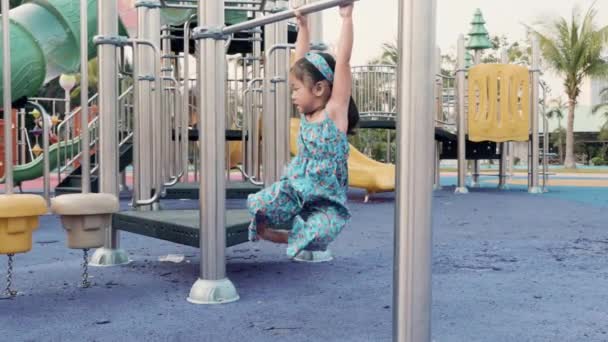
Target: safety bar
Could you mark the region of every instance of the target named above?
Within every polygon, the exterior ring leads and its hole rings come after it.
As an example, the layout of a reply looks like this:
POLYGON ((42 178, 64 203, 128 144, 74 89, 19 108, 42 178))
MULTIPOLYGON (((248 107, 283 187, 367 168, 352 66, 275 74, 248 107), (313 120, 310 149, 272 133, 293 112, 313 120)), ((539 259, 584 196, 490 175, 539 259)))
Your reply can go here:
MULTIPOLYGON (((134 171, 133 184, 133 200, 132 204, 134 207, 150 205, 158 200, 163 187, 163 182, 161 169, 162 165, 161 157, 154 153, 152 153, 153 168, 157 170, 156 179, 157 184, 152 197, 143 200, 139 191, 140 174, 141 176, 140 149, 139 136, 141 128, 141 120, 139 106, 140 96, 138 87, 134 86, 134 101, 133 105, 134 109, 133 156, 133 167, 134 171)), ((133 48, 133 55, 137 56, 139 45, 145 45, 151 47, 154 53, 154 63, 155 77, 152 79, 144 78, 140 79, 138 63, 134 63, 134 82, 138 82, 142 80, 153 81, 157 92, 152 112, 152 119, 149 123, 152 132, 158 133, 160 120, 160 110, 162 107, 162 96, 159 94, 162 87, 160 77, 160 51, 156 44, 150 41, 142 39, 129 39, 127 42, 131 44, 133 48)), ((153 139, 156 146, 155 151, 159 151, 160 139, 153 139)))

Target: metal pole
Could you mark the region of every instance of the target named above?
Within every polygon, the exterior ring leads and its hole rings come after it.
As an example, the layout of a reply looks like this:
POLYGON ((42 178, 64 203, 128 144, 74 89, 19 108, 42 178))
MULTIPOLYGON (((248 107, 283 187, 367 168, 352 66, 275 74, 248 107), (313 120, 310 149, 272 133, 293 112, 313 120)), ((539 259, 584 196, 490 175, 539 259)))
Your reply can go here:
POLYGON ((435 66, 431 57, 436 53, 435 44, 435 22, 436 0, 405 0, 399 2, 399 35, 398 107, 397 112, 402 114, 397 117, 397 165, 395 223, 394 280, 393 291, 393 341, 404 342, 430 341, 431 335, 431 258, 432 246, 431 221, 432 178, 428 176, 428 170, 433 165, 433 116, 427 114, 433 111, 434 78, 428 76, 434 74, 435 66), (429 34, 420 35, 421 31, 429 34))
MULTIPOLYGON (((253 96, 252 104, 253 108, 251 129, 249 139, 251 141, 252 151, 251 150, 252 158, 252 170, 248 173, 255 179, 260 179, 260 140, 259 142, 260 128, 259 122, 260 116, 260 111, 262 104, 258 91, 254 91, 252 96, 253 96)), ((253 74, 252 79, 257 79, 261 78, 261 69, 260 62, 263 57, 261 50, 261 33, 259 32, 254 33, 253 50, 253 74)), ((256 12, 256 18, 260 18, 261 14, 256 12)), ((261 86, 263 87, 265 83, 261 86)))
POLYGON ((184 168, 186 177, 184 182, 189 182, 189 150, 190 146, 188 136, 188 128, 190 117, 190 108, 189 104, 190 94, 190 73, 189 69, 190 53, 190 26, 196 15, 192 15, 188 21, 184 25, 184 37, 183 41, 184 49, 184 56, 183 60, 184 62, 183 71, 184 75, 183 80, 183 86, 184 90, 183 97, 183 104, 184 118, 182 130, 182 141, 184 152, 184 168))
POLYGON ((538 121, 539 113, 539 85, 540 49, 538 37, 534 36, 532 38, 532 68, 531 72, 532 76, 531 89, 531 141, 531 162, 529 167, 531 174, 531 182, 528 191, 530 193, 537 194, 542 193, 542 189, 539 186, 539 143, 539 125, 538 121))
POLYGON ((270 184, 278 180, 279 176, 275 174, 276 169, 277 143, 275 132, 276 124, 275 119, 277 110, 275 101, 277 84, 272 82, 272 78, 276 73, 276 56, 271 54, 271 47, 276 44, 276 34, 277 26, 273 24, 271 25, 266 25, 265 30, 264 44, 265 48, 264 55, 264 65, 263 106, 262 123, 263 145, 262 149, 263 155, 262 159, 263 169, 263 177, 261 178, 265 184, 270 184))
MULTIPOLYGON (((80 0, 80 20, 81 24, 80 31, 81 72, 80 98, 81 108, 81 142, 82 146, 81 151, 82 193, 90 193, 90 140, 88 126, 89 121, 88 104, 88 24, 87 0, 80 0)), ((67 111, 69 114, 69 103, 68 101, 67 111)), ((69 93, 66 99, 69 101, 69 93)))
MULTIPOLYGON (((134 167, 134 203, 140 200, 151 198, 153 185, 158 183, 157 168, 152 163, 153 147, 159 139, 158 135, 155 135, 152 129, 154 117, 154 111, 158 109, 153 101, 155 94, 152 89, 152 82, 140 80, 140 77, 147 77, 155 74, 154 66, 150 57, 152 48, 133 44, 134 67, 137 71, 134 76, 134 117, 139 120, 137 125, 134 129, 134 160, 137 159, 138 167, 134 167)), ((150 27, 152 23, 151 7, 154 3, 137 2, 135 6, 137 10, 138 26, 137 36, 146 40, 151 40, 150 27)), ((146 211, 151 209, 150 205, 136 207, 140 211, 146 211)), ((159 150, 155 148, 154 152, 158 154, 159 150)))
MULTIPOLYGON (((324 43, 323 36, 323 16, 322 12, 317 12, 309 16, 309 21, 311 46, 320 46, 324 43)), ((314 3, 320 0, 307 0, 307 3, 314 3)))
MULTIPOLYGON (((117 76, 118 72, 116 46, 112 44, 105 43, 98 45, 99 76, 99 147, 99 179, 100 185, 99 192, 112 194, 118 198, 119 184, 117 175, 118 171, 118 135, 117 122, 118 104, 117 97, 118 83, 117 76)), ((119 248, 119 233, 110 225, 106 230, 104 247, 97 249, 91 259, 91 265, 100 266, 109 266, 125 264, 129 262, 127 254, 119 248)), ((98 33, 103 36, 118 36, 118 20, 117 1, 113 0, 98 1, 98 33)))
MULTIPOLYGON (((278 76, 280 80, 276 85, 275 89, 274 98, 276 105, 274 113, 275 117, 274 122, 274 131, 276 142, 275 172, 276 182, 281 175, 288 162, 289 146, 289 116, 290 108, 289 87, 288 80, 290 63, 289 56, 290 49, 280 49, 283 51, 277 51, 275 59, 274 58, 276 74, 270 76, 278 76)), ((275 44, 287 44, 287 21, 283 21, 275 24, 275 44)), ((287 1, 277 1, 277 5, 281 7, 288 7, 287 1)))
POLYGON ((549 172, 548 174, 549 168, 548 162, 549 144, 549 127, 548 119, 546 115, 546 101, 547 99, 545 86, 542 90, 543 92, 543 107, 541 113, 543 120, 543 179, 542 188, 543 192, 549 192, 547 187, 548 183, 549 172))
POLYGON ((25 127, 25 114, 26 116, 25 108, 22 108, 19 114, 20 124, 20 129, 17 131, 20 132, 21 137, 20 148, 20 164, 25 164, 26 162, 26 156, 27 138, 28 140, 27 134, 27 130, 25 127))
MULTIPOLYGON (((499 183, 498 188, 502 190, 508 189, 506 182, 507 178, 506 174, 507 154, 507 146, 508 142, 503 142, 499 144, 500 153, 499 168, 499 183)), ((509 62, 508 54, 506 50, 501 51, 501 63, 506 64, 509 62)), ((501 88, 500 99, 502 101, 508 101, 506 93, 501 88)))
MULTIPOLYGON (((443 114, 443 80, 441 74, 441 50, 437 48, 435 54, 436 59, 435 63, 436 69, 435 75, 436 83, 436 105, 435 107, 436 111, 435 116, 436 120, 440 121, 444 121, 442 116, 443 114)), ((435 160, 434 167, 434 190, 441 190, 441 178, 440 173, 441 153, 442 147, 441 142, 435 140, 435 147, 434 156, 435 160)), ((432 126, 436 127, 438 125, 436 123, 432 126)), ((433 132, 434 135, 434 129, 433 132)))
POLYGON ((457 52, 458 63, 457 74, 457 84, 456 82, 457 92, 458 109, 457 111, 458 123, 457 128, 458 132, 458 142, 457 146, 458 152, 458 178, 457 187, 454 193, 461 194, 469 193, 465 183, 466 173, 466 125, 465 100, 465 96, 466 80, 465 75, 466 71, 465 66, 465 42, 464 35, 460 35, 458 39, 457 52))
POLYGON ((4 122, 4 147, 5 151, 4 167, 5 189, 5 194, 12 194, 14 185, 13 170, 12 127, 12 121, 11 66, 11 60, 9 14, 9 0, 2 0, 1 6, 2 24, 2 28, 3 32, 2 37, 3 61, 3 100, 4 122))
MULTIPOLYGON (((225 153, 225 72, 226 66, 224 41, 213 37, 199 37, 198 44, 198 108, 199 122, 200 162, 207 168, 199 181, 200 211, 199 221, 200 231, 200 276, 191 289, 188 301, 197 304, 212 304, 232 302, 239 299, 236 289, 230 280, 226 277, 225 256, 226 241, 225 218, 225 161, 223 157, 225 153)), ((198 10, 199 26, 219 28, 224 24, 224 9, 223 0, 199 1, 198 10)))
POLYGON ((42 122, 43 126, 43 187, 43 194, 46 201, 49 206, 50 204, 50 152, 49 154, 50 146, 49 142, 50 128, 50 117, 43 107, 37 103, 36 105, 39 109, 41 113, 42 122))
MULTIPOLYGON (((222 29, 221 32, 227 35, 261 26, 267 25, 278 22, 294 18, 295 18, 296 9, 290 9, 273 14, 257 18, 240 23, 228 26, 222 29)), ((330 8, 339 6, 345 4, 354 2, 356 0, 328 0, 324 1, 320 1, 302 6, 297 9, 302 15, 305 15, 317 12, 330 8)))

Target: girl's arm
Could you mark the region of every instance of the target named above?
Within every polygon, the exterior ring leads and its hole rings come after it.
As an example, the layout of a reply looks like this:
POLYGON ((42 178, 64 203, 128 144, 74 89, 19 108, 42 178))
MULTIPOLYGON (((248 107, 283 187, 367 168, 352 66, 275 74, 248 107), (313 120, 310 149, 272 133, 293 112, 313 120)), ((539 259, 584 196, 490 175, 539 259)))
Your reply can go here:
POLYGON ((301 13, 296 13, 298 27, 298 31, 296 43, 295 58, 294 62, 299 60, 304 57, 307 52, 309 52, 310 46, 310 36, 307 17, 300 14, 301 13))
POLYGON ((328 111, 332 116, 338 127, 342 130, 346 132, 348 124, 348 110, 352 88, 352 78, 350 61, 352 52, 353 42, 353 22, 352 18, 353 4, 340 7, 340 14, 343 19, 338 47, 333 87, 332 94, 327 106, 328 111))

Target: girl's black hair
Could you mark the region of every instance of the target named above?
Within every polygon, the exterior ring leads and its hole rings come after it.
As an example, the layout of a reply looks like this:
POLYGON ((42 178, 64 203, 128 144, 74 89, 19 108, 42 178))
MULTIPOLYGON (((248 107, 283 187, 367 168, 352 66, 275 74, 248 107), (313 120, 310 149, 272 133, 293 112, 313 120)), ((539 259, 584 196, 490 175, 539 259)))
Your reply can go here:
MULTIPOLYGON (((291 70, 296 78, 303 81, 311 80, 313 85, 326 79, 318 69, 310 62, 305 58, 301 58, 300 60, 296 61, 291 70)), ((359 111, 351 95, 348 111, 348 123, 347 134, 355 134, 355 128, 357 127, 359 120, 359 111)), ((333 72, 335 72, 335 60, 329 53, 319 53, 327 62, 333 72)), ((330 88, 334 85, 330 81, 330 88)))

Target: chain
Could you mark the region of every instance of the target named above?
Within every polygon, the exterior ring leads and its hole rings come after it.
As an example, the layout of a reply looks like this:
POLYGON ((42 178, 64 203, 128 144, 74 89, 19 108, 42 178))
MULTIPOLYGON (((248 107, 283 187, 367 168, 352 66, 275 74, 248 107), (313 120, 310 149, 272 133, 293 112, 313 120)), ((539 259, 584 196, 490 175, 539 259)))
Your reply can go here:
POLYGON ((83 270, 81 286, 83 288, 88 288, 92 285, 91 284, 88 279, 88 253, 89 249, 83 249, 83 265, 82 263, 83 270))
POLYGON ((14 297, 17 295, 17 291, 11 290, 12 286, 13 266, 13 258, 14 254, 8 254, 8 270, 6 280, 7 278, 7 285, 4 294, 8 297, 14 297))

